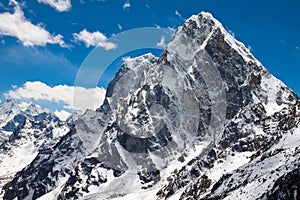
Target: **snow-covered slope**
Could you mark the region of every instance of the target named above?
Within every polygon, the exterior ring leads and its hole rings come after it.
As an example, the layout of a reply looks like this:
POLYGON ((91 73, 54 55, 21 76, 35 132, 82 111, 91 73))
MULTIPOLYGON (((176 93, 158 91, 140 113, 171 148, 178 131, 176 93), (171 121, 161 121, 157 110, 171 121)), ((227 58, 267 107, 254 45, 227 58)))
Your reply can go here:
POLYGON ((36 105, 32 104, 23 106, 25 104, 19 105, 12 99, 8 99, 0 105, 1 126, 0 131, 1 136, 0 153, 0 184, 1 188, 6 183, 10 181, 16 173, 20 171, 34 160, 39 151, 50 148, 56 144, 61 137, 69 131, 68 127, 65 123, 60 121, 49 109, 43 109, 36 105))
POLYGON ((109 85, 104 103, 97 111, 89 111, 71 120, 70 131, 51 147, 38 152, 34 160, 19 172, 3 187, 5 199, 132 199, 270 199, 274 198, 293 199, 299 198, 299 157, 300 133, 299 129, 300 105, 298 97, 280 81, 274 77, 258 62, 244 45, 236 40, 225 30, 221 24, 208 13, 203 12, 190 18, 177 31, 173 39, 159 58, 149 54, 126 60, 109 85))

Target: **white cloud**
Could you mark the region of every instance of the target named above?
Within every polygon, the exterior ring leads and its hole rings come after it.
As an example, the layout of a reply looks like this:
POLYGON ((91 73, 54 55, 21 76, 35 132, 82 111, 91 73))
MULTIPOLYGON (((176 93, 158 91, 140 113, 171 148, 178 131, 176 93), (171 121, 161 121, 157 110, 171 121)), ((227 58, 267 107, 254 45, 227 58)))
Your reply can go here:
POLYGON ((53 35, 50 33, 43 27, 40 24, 36 25, 32 24, 24 15, 23 11, 21 9, 19 4, 16 1, 12 0, 9 3, 15 5, 14 13, 5 12, 0 14, 0 35, 7 36, 16 37, 20 41, 21 41, 24 46, 44 46, 48 44, 58 44, 63 47, 67 47, 63 40, 63 36, 58 34, 59 35, 53 35))
POLYGON ((129 9, 131 6, 130 2, 128 0, 122 5, 124 6, 122 6, 124 10, 129 9))
POLYGON ((80 41, 84 43, 87 46, 85 47, 95 46, 104 48, 106 50, 116 49, 117 45, 113 43, 108 41, 107 37, 102 33, 98 31, 94 32, 89 32, 85 29, 84 29, 78 33, 73 33, 73 37, 74 37, 76 41, 80 41))
POLYGON ((49 5, 55 9, 59 12, 69 11, 71 8, 71 1, 69 0, 38 0, 39 4, 40 3, 48 4, 49 5))
POLYGON ((166 47, 165 38, 163 35, 160 40, 157 44, 158 47, 165 48, 166 47))
POLYGON ((105 96, 106 90, 98 87, 94 88, 74 87, 76 86, 59 85, 52 87, 45 84, 39 81, 33 82, 27 82, 22 86, 18 88, 11 90, 4 94, 6 98, 11 98, 19 100, 27 101, 38 100, 54 102, 58 104, 61 103, 65 104, 64 109, 70 109, 84 111, 87 109, 95 109, 99 107, 103 103, 105 96))
POLYGON ((122 57, 122 61, 125 62, 127 62, 133 59, 129 56, 124 56, 126 57, 122 57))

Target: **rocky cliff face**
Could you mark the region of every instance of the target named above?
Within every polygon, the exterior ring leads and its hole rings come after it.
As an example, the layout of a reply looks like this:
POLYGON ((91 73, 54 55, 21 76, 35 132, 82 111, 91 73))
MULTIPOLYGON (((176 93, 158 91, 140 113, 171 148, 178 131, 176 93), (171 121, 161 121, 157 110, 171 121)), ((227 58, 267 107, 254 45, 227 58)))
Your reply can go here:
POLYGON ((3 187, 5 199, 23 198, 38 199, 186 199, 263 199, 299 197, 299 158, 300 130, 299 126, 300 112, 300 103, 298 97, 280 81, 274 77, 256 60, 245 46, 228 34, 221 24, 208 13, 201 13, 190 18, 177 31, 173 39, 159 58, 149 54, 125 61, 116 75, 109 85, 104 103, 96 112, 88 111, 77 119, 70 127, 70 131, 51 147, 39 152, 33 161, 19 172, 3 187))

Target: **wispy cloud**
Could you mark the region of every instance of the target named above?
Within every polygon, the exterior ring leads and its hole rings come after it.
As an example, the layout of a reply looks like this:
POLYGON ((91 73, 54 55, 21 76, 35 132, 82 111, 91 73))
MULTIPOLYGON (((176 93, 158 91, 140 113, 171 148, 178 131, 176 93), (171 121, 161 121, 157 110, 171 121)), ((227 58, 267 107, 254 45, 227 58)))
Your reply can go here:
POLYGON ((39 70, 46 69, 50 69, 54 70, 57 74, 61 74, 65 77, 66 75, 71 77, 75 76, 77 71, 77 67, 66 58, 64 54, 54 53, 44 48, 32 47, 25 47, 21 45, 16 45, 12 46, 4 46, 0 47, 1 54, 0 55, 0 59, 3 67, 14 66, 16 70, 23 70, 27 68, 39 70), (26 65, 23 64, 26 63, 26 65))
POLYGON ((227 28, 228 33, 232 36, 235 37, 235 33, 231 30, 227 28))
POLYGON ((119 30, 122 30, 124 28, 119 24, 117 25, 119 30))
POLYGON ((46 4, 52 7, 59 12, 69 11, 71 8, 71 1, 69 0, 36 0, 40 3, 46 4))
MULTIPOLYGON (((4 4, 0 2, 0 8, 6 11, 10 10, 8 8, 7 9, 5 5, 4 7, 4 4)), ((11 1, 10 4, 12 4, 11 1)))
POLYGON ((166 47, 165 38, 163 35, 160 40, 157 44, 158 47, 165 48, 166 47))
POLYGON ((128 10, 131 6, 130 2, 128 0, 122 5, 124 6, 122 6, 124 10, 128 10))
POLYGON ((249 45, 246 47, 251 51, 253 51, 253 48, 249 45))
POLYGON ((180 19, 184 21, 185 20, 179 12, 177 9, 175 12, 175 16, 176 14, 180 19))
POLYGON ((286 45, 286 41, 282 39, 281 38, 280 42, 282 45, 286 45))
POLYGON ((50 33, 43 27, 40 24, 36 25, 32 24, 24 15, 23 10, 22 12, 20 5, 16 1, 12 0, 9 3, 14 5, 14 13, 5 12, 0 14, 0 21, 6 23, 0 23, 0 35, 7 36, 15 37, 25 46, 45 46, 48 44, 57 44, 63 47, 68 47, 63 40, 63 36, 58 34, 59 35, 54 35, 50 33))
POLYGON ((107 37, 102 33, 98 31, 94 32, 90 32, 85 29, 84 29, 78 33, 73 33, 73 38, 74 36, 75 41, 79 41, 84 43, 86 47, 95 46, 104 48, 106 50, 116 49, 117 45, 113 43, 108 41, 107 37))
POLYGON ((15 88, 5 93, 4 96, 7 98, 11 98, 23 101, 40 101, 38 100, 53 102, 59 104, 63 104, 65 109, 70 109, 83 111, 87 109, 95 109, 99 107, 103 102, 105 96, 106 90, 98 87, 94 88, 89 88, 79 87, 64 85, 59 85, 52 87, 44 83, 39 81, 33 82, 27 82, 20 87, 15 88), (93 99, 93 104, 91 104, 91 99, 93 99))

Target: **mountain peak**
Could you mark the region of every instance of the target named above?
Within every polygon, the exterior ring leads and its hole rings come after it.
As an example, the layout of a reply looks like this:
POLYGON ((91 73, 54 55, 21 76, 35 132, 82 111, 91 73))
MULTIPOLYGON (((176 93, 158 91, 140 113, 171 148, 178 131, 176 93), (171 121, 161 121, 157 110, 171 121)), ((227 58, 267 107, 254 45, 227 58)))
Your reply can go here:
POLYGON ((13 98, 9 98, 5 100, 2 104, 7 105, 14 106, 18 106, 18 105, 14 99, 13 98))
POLYGON ((221 23, 215 18, 214 18, 212 14, 208 12, 203 11, 196 15, 192 15, 188 20, 187 19, 185 23, 187 23, 187 22, 192 20, 193 21, 197 22, 197 25, 199 25, 203 23, 203 20, 207 21, 207 20, 211 21, 211 25, 215 26, 216 25, 222 27, 223 27, 221 23))
POLYGON ((19 127, 24 123, 26 119, 29 119, 35 122, 39 122, 45 119, 47 119, 51 121, 57 121, 59 120, 57 116, 50 110, 46 108, 44 109, 42 108, 38 105, 31 103, 22 102, 20 103, 11 98, 3 102, 0 106, 0 129, 6 130, 6 131, 10 132, 14 131, 17 127, 19 127))
POLYGON ((209 41, 216 35, 223 38, 225 42, 238 52, 246 62, 251 62, 255 63, 260 66, 262 66, 260 62, 253 56, 248 48, 246 48, 244 44, 236 39, 236 38, 225 29, 221 22, 216 19, 211 13, 207 12, 202 12, 197 15, 193 15, 188 19, 185 22, 183 26, 179 27, 177 31, 173 40, 167 45, 167 49, 169 53, 173 54, 172 58, 173 57, 180 56, 180 58, 186 60, 190 60, 200 51, 205 49, 209 41))
POLYGON ((42 112, 42 111, 41 107, 38 106, 32 103, 31 103, 24 109, 24 113, 25 112, 31 115, 32 116, 38 115, 38 114, 42 112))
POLYGON ((56 145, 39 152, 35 160, 20 172, 16 174, 12 180, 3 187, 5 199, 24 199, 32 196, 34 200, 40 197, 47 199, 112 199, 116 198, 135 199, 220 199, 227 197, 231 199, 247 199, 240 194, 256 195, 256 199, 277 185, 284 185, 285 178, 278 179, 285 174, 295 175, 299 172, 289 173, 300 165, 299 144, 300 140, 299 117, 299 98, 281 82, 274 77, 257 61, 246 47, 227 32, 225 28, 209 13, 203 12, 190 18, 178 30, 159 59, 150 54, 134 58, 126 59, 114 78, 109 84, 104 103, 96 112, 90 110, 79 116, 75 123, 71 122, 71 131, 60 139, 56 145), (259 193, 253 187, 253 183, 260 188, 259 193))
POLYGON ((0 108, 0 123, 3 120, 7 120, 5 119, 9 118, 15 113, 21 112, 21 109, 14 99, 9 98, 11 99, 6 99, 5 101, 1 103, 0 108))
POLYGON ((148 53, 134 58, 126 57, 124 58, 124 62, 123 65, 130 69, 132 69, 136 66, 138 66, 143 63, 151 61, 153 61, 157 58, 151 53, 148 53))

